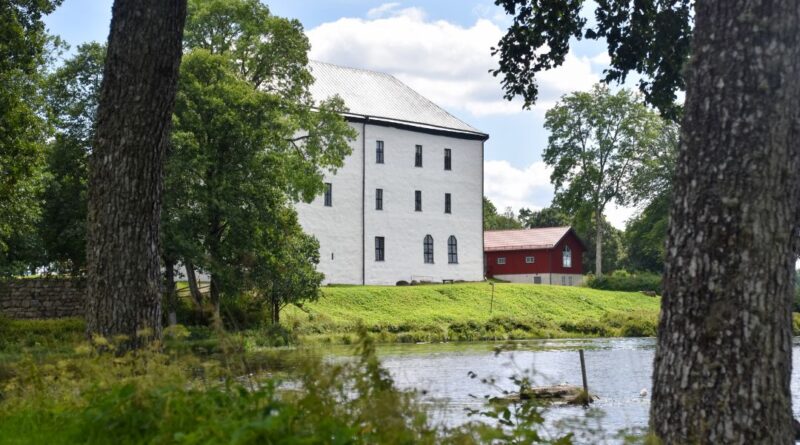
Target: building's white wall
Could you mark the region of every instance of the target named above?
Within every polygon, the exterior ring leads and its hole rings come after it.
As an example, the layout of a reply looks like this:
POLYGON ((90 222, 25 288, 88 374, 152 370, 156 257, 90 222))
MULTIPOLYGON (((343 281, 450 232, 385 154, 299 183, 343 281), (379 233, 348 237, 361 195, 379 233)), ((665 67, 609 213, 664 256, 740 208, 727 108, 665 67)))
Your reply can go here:
MULTIPOLYGON (((394 284, 400 280, 439 280, 446 279, 475 281, 483 279, 482 184, 483 145, 481 141, 460 139, 382 126, 366 124, 365 198, 364 229, 365 284, 394 284), (434 264, 424 264, 423 239, 427 233, 434 238, 434 264), (459 264, 448 264, 447 241, 450 235, 457 236, 459 264), (374 236, 383 236, 385 240, 385 262, 375 262, 374 236), (376 140, 384 140, 384 164, 375 164, 376 140), (423 168, 414 167, 415 145, 423 145, 423 168), (422 190, 423 212, 414 211, 414 190, 422 190), (383 211, 375 210, 375 191, 378 187, 383 189, 383 211), (452 149, 452 170, 444 171, 444 148, 452 149), (444 214, 444 193, 452 194, 452 214, 444 214)), ((319 238, 321 259, 319 270, 326 275, 325 283, 347 283, 360 284, 362 280, 362 124, 356 122, 353 126, 360 134, 353 144, 353 154, 346 159, 344 168, 325 180, 333 184, 333 207, 325 207, 322 195, 310 203, 296 206, 303 229, 319 238)))
POLYGON ((394 284, 399 280, 425 280, 438 281, 445 279, 475 281, 483 279, 482 184, 482 142, 428 134, 388 127, 367 125, 366 138, 366 246, 367 284, 394 284), (429 233, 434 239, 434 264, 424 264, 423 239, 429 233), (374 236, 384 236, 386 245, 385 261, 376 263, 374 253, 374 236), (458 243, 458 264, 448 264, 447 241, 450 235, 454 235, 458 243), (384 164, 375 163, 376 140, 384 140, 384 164), (375 210, 375 191, 378 187, 383 189, 383 211, 375 210), (423 145, 423 167, 414 167, 416 145, 423 145), (452 153, 452 170, 444 170, 444 148, 450 148, 452 153), (415 212, 415 190, 422 190, 422 212, 415 212), (451 194, 451 214, 444 213, 445 192, 451 194))
POLYGON ((360 284, 362 280, 362 179, 362 147, 361 124, 350 124, 358 133, 358 137, 351 142, 352 154, 345 159, 344 166, 334 174, 327 174, 324 181, 332 183, 332 207, 324 206, 324 196, 320 195, 309 204, 301 203, 296 205, 299 221, 304 230, 318 239, 320 244, 320 263, 317 270, 325 274, 325 283, 341 283, 360 284))
POLYGON ((495 275, 495 278, 515 283, 534 283, 534 277, 541 277, 542 282, 539 284, 565 285, 580 286, 584 280, 584 275, 578 274, 538 273, 540 274, 509 274, 495 275), (568 282, 570 277, 572 278, 572 283, 568 282))

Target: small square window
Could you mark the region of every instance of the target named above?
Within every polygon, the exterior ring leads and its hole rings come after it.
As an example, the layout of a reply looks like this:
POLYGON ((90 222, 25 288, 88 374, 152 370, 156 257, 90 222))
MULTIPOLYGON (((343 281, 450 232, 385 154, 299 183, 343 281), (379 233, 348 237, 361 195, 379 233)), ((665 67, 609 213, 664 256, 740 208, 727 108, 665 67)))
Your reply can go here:
POLYGON ((534 256, 526 256, 525 258, 525 262, 528 264, 532 264, 536 261, 535 260, 534 256))
POLYGON ((533 282, 535 284, 542 284, 542 278, 539 276, 535 276, 533 282))
POLYGON ((506 264, 506 258, 504 257, 498 257, 496 261, 496 262, 498 265, 502 265, 506 264))

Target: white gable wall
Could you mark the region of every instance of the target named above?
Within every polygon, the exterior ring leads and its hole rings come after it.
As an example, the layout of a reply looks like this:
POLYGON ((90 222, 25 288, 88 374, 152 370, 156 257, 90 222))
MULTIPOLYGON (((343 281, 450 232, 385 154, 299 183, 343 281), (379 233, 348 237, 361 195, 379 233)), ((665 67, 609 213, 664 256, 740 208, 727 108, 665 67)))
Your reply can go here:
POLYGON ((322 195, 310 204, 300 204, 296 207, 303 229, 319 238, 321 259, 319 270, 326 275, 326 283, 362 284, 362 266, 365 283, 393 285, 400 280, 425 280, 440 281, 444 279, 475 281, 483 278, 482 180, 483 144, 481 140, 470 140, 391 127, 366 124, 366 139, 362 133, 363 123, 352 123, 359 134, 353 144, 353 154, 346 159, 344 168, 325 179, 333 184, 333 207, 325 207, 322 195), (434 238, 434 264, 424 264, 423 239, 428 233, 434 238), (450 235, 456 236, 458 243, 458 264, 448 264, 447 242, 450 235), (383 236, 385 240, 385 262, 375 262, 374 236, 383 236), (384 164, 375 163, 376 140, 384 140, 384 164), (423 145, 423 167, 414 167, 415 145, 423 145), (375 210, 375 191, 378 187, 383 189, 383 210, 375 210), (444 148, 452 150, 452 171, 444 170, 444 148), (414 190, 422 190, 422 212, 415 212, 414 190), (444 214, 445 193, 451 193, 452 214, 444 214), (364 177, 364 221, 362 233, 362 167, 366 173, 364 177), (362 145, 365 140, 366 158, 363 165, 362 145))
POLYGON ((324 207, 324 195, 320 195, 310 204, 301 203, 296 205, 299 221, 305 232, 314 235, 320 243, 320 262, 317 269, 325 275, 325 283, 339 283, 360 284, 362 280, 362 201, 361 197, 362 159, 362 140, 360 124, 351 124, 358 132, 358 137, 351 143, 352 153, 345 159, 344 166, 334 175, 326 175, 325 182, 332 182, 332 207, 324 207))

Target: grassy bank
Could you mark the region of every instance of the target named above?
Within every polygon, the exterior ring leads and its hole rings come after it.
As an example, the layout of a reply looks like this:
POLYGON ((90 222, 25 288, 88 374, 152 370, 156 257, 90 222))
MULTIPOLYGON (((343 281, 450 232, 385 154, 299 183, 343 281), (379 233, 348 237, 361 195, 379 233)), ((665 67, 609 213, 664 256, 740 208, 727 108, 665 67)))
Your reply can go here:
POLYGON ((326 342, 347 343, 353 339, 358 326, 362 324, 382 342, 462 341, 592 336, 655 336, 660 299, 638 293, 602 291, 587 288, 503 283, 496 284, 493 304, 491 286, 486 283, 466 283, 450 285, 326 287, 319 301, 305 304, 302 309, 290 306, 283 314, 283 323, 301 338, 326 342))

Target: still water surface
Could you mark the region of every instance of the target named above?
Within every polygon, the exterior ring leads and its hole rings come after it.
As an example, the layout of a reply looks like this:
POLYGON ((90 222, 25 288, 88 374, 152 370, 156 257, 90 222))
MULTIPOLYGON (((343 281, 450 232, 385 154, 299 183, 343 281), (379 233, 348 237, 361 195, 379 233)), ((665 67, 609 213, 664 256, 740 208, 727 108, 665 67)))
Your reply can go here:
MULTIPOLYGON (((655 345, 655 338, 608 338, 604 339, 575 339, 541 340, 518 342, 516 350, 495 355, 495 349, 500 344, 488 342, 382 346, 377 350, 384 367, 388 369, 400 388, 423 391, 421 397, 424 402, 435 405, 435 420, 449 426, 454 426, 471 420, 466 414, 466 408, 481 409, 483 395, 497 395, 504 389, 512 391, 516 388, 508 378, 515 374, 529 373, 537 385, 565 383, 580 385, 581 379, 578 349, 584 348, 590 392, 601 398, 592 405, 604 413, 600 423, 605 431, 610 432, 626 429, 646 427, 650 400, 652 364, 655 345), (481 383, 479 378, 495 378, 497 387, 491 387, 481 383), (469 372, 477 373, 478 379, 470 378, 469 372)), ((800 336, 794 342, 792 390, 796 417, 800 417, 800 349, 800 336)), ((561 407, 552 409, 547 416, 549 424, 563 418, 586 419, 586 411, 579 407, 561 407)))

